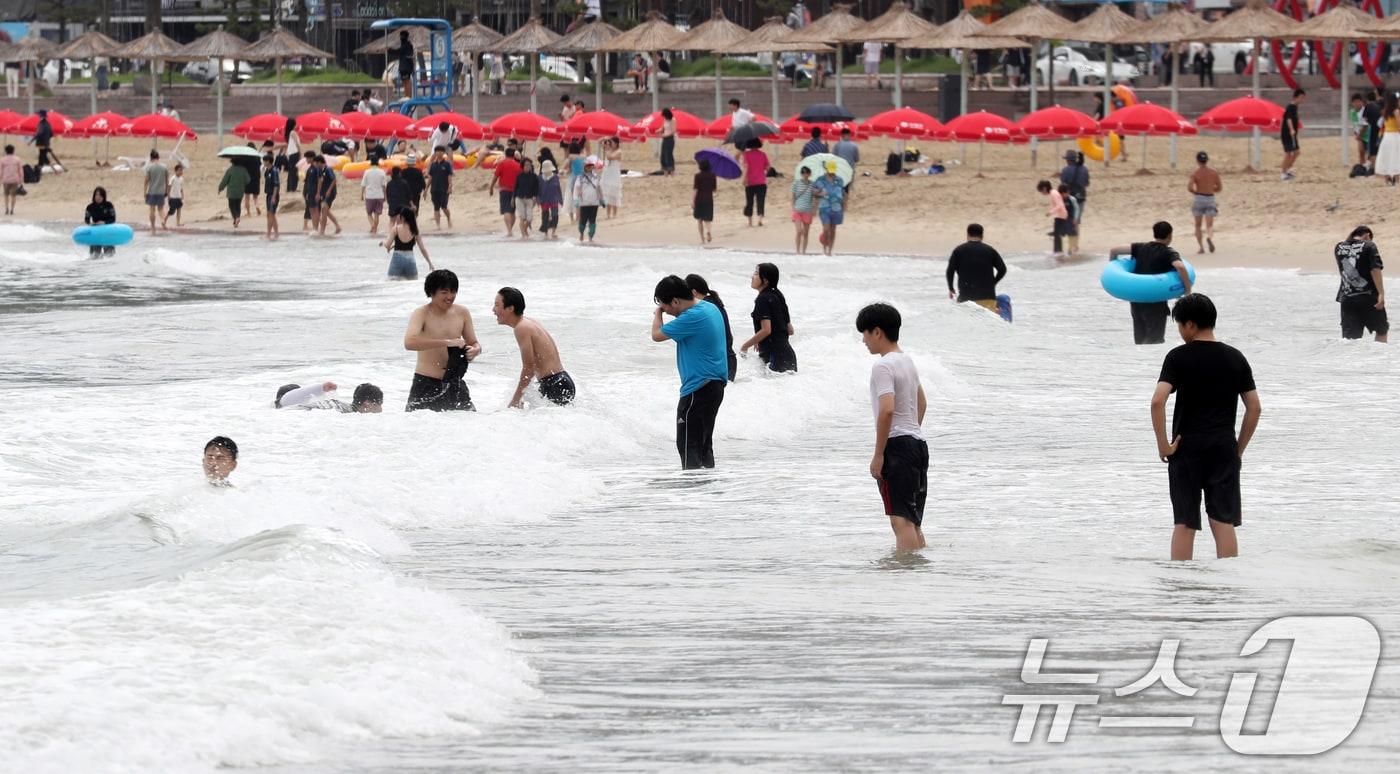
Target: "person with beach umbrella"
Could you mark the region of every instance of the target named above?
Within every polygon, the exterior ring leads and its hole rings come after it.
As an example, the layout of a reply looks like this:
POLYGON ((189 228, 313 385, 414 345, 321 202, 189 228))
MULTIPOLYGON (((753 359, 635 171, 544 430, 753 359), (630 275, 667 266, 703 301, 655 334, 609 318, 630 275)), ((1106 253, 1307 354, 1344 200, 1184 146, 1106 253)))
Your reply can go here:
POLYGON ((51 145, 55 133, 45 108, 37 111, 38 120, 33 133, 33 141, 38 151, 37 166, 41 168, 47 164, 51 166, 53 172, 56 174, 64 172, 61 161, 53 151, 51 145))
POLYGON ((714 194, 717 188, 717 180, 709 158, 696 154, 698 170, 693 179, 693 195, 692 208, 693 216, 696 221, 701 243, 704 244, 712 241, 712 224, 714 213, 714 194))
POLYGON ((218 191, 226 193, 229 211, 232 217, 234 228, 239 228, 243 207, 243 199, 249 182, 249 176, 245 167, 240 164, 237 157, 229 157, 230 164, 218 186, 218 191))
POLYGON ((824 162, 825 174, 814 183, 814 192, 819 204, 819 215, 822 225, 822 231, 818 239, 824 250, 824 254, 829 256, 833 254, 837 227, 843 223, 847 196, 844 182, 837 176, 838 160, 829 159, 824 162))

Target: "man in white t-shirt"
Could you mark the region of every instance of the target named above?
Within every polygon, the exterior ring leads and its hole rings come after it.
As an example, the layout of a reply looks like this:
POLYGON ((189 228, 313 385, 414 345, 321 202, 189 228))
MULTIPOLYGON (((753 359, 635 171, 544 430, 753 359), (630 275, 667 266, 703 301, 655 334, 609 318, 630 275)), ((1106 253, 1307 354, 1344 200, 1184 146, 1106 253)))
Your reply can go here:
POLYGON ((370 235, 376 235, 380 219, 384 209, 385 201, 385 191, 388 181, 388 177, 383 168, 379 166, 379 158, 371 155, 370 166, 366 169, 362 178, 362 199, 370 226, 370 235))
POLYGON ((754 117, 753 113, 747 109, 742 107, 740 100, 731 98, 728 103, 732 114, 731 125, 731 129, 736 129, 753 121, 754 117))
POLYGON ((877 88, 882 88, 879 78, 879 72, 882 56, 883 44, 875 41, 866 41, 863 46, 863 55, 864 69, 867 79, 867 85, 877 88))
POLYGON ((460 150, 462 146, 459 136, 459 129, 444 120, 431 133, 428 144, 428 149, 435 149, 439 147, 445 147, 451 152, 460 150))
POLYGON ((900 349, 898 342, 901 320, 898 310, 889 304, 877 303, 862 308, 856 319, 856 325, 869 352, 880 357, 871 370, 870 395, 876 430, 875 449, 869 467, 870 474, 876 479, 896 541, 896 551, 912 551, 927 547, 921 527, 927 492, 928 447, 920 431, 927 405, 916 367, 911 358, 900 349))

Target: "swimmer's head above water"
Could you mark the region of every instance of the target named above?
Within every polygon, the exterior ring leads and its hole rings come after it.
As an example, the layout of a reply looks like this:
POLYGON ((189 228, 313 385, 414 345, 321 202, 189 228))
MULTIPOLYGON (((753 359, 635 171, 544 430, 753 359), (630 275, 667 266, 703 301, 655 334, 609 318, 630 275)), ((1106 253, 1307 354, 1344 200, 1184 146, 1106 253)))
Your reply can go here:
POLYGON ((352 407, 356 413, 382 413, 383 393, 381 389, 371 383, 362 383, 355 388, 352 400, 352 407))
POLYGON ((228 477, 237 467, 238 449, 237 445, 232 439, 222 436, 217 436, 207 442, 203 452, 202 467, 207 480, 212 484, 220 486, 229 486, 228 477))

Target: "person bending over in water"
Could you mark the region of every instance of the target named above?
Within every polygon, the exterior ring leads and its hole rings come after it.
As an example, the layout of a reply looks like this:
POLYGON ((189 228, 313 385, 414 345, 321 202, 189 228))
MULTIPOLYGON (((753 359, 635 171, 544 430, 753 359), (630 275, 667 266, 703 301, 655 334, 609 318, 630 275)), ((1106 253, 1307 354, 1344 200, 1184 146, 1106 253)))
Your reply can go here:
POLYGON ((404 349, 418 352, 415 371, 405 411, 425 409, 437 411, 456 410, 475 411, 469 391, 463 379, 470 361, 475 359, 482 350, 475 333, 469 311, 465 307, 454 305, 459 286, 458 277, 449 269, 434 270, 425 277, 424 290, 430 301, 412 313, 404 339, 404 349))
POLYGON ((294 408, 310 410, 322 409, 335 410, 341 413, 382 413, 383 391, 376 386, 368 383, 357 385, 350 404, 336 399, 319 399, 326 393, 336 391, 337 385, 330 381, 321 384, 304 387, 294 384, 285 385, 279 388, 274 404, 274 408, 294 408))
POLYGON ((567 405, 575 399, 576 386, 569 374, 563 368, 557 347, 551 336, 536 320, 523 316, 525 302, 522 292, 512 287, 502 287, 496 296, 493 308, 498 324, 512 327, 520 351, 522 366, 519 380, 508 407, 519 408, 522 404, 523 393, 531 381, 538 376, 538 388, 541 395, 557 405, 567 405))
POLYGON ((228 487, 232 485, 228 478, 237 467, 238 449, 237 445, 232 439, 222 436, 217 436, 207 442, 204 448, 202 465, 206 479, 213 486, 228 487))
POLYGON ((681 381, 680 394, 676 415, 676 445, 684 469, 714 468, 713 436, 718 411, 723 401, 728 372, 725 350, 724 324, 719 309, 707 301, 698 300, 689 285, 678 276, 671 275, 660 280, 654 292, 655 307, 650 336, 655 343, 673 339, 677 346, 676 362, 681 381), (676 318, 663 324, 663 313, 676 318))
POLYGON ((871 369, 870 394, 876 429, 875 449, 869 467, 870 474, 876 479, 899 551, 910 551, 927 547, 921 527, 927 493, 928 448, 920 430, 928 404, 915 365, 897 344, 902 321, 899 312, 892 305, 877 303, 864 307, 857 316, 856 325, 869 352, 880 357, 871 369))

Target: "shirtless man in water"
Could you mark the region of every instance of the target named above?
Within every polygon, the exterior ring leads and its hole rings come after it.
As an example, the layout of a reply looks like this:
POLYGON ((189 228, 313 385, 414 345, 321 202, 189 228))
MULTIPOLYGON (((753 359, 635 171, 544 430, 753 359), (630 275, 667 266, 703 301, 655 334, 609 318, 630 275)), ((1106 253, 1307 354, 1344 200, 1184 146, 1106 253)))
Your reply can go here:
POLYGON ((522 363, 520 378, 509 405, 512 409, 521 407, 523 394, 532 379, 538 377, 538 389, 542 396, 558 405, 565 405, 573 401, 576 394, 575 384, 563 367, 554 341, 550 335, 536 320, 523 316, 525 302, 522 292, 512 287, 504 287, 497 294, 492 308, 498 323, 512 328, 520 350, 522 363))
POLYGON ((423 287, 430 301, 412 313, 404 339, 405 349, 418 352, 416 367, 405 411, 425 409, 437 411, 456 410, 475 411, 468 389, 463 380, 469 362, 477 357, 482 350, 475 333, 469 311, 464 307, 454 305, 459 285, 457 276, 450 270, 442 269, 428 273, 423 287))

